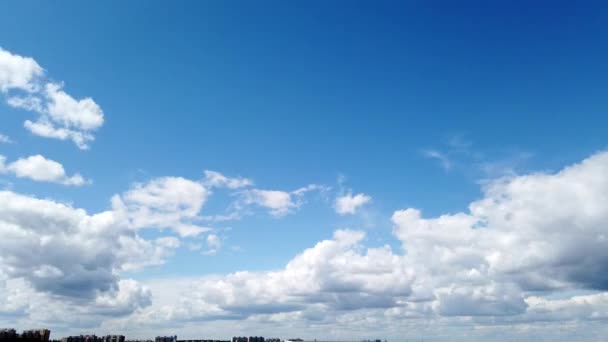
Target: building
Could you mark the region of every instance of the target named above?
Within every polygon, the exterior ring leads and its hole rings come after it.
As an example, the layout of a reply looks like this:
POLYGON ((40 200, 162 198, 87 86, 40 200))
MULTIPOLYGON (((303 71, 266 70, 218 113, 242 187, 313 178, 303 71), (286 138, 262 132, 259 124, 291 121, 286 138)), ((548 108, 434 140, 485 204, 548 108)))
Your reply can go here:
POLYGON ((37 329, 33 330, 27 330, 22 333, 21 338, 25 340, 32 341, 48 342, 50 337, 50 330, 46 329, 37 329))
POLYGON ((5 341, 7 342, 18 341, 18 335, 15 329, 0 329, 0 341, 4 342, 5 341))
POLYGON ((15 329, 0 329, 0 341, 5 342, 17 341, 24 342, 49 342, 50 334, 50 330, 46 329, 39 329, 25 330, 22 334, 18 334, 15 329))
POLYGON ((269 338, 264 340, 266 341, 264 342, 281 342, 281 339, 279 338, 269 338))
POLYGON ((232 342, 265 342, 265 341, 264 337, 252 336, 248 337, 234 337, 232 338, 232 342))
POLYGON ((16 340, 18 335, 15 329, 0 329, 0 340, 3 341, 9 341, 16 340))
POLYGON ((70 336, 62 338, 62 342, 103 342, 101 337, 99 337, 95 335, 81 335, 77 336, 70 336))
POLYGON ((230 342, 232 341, 226 340, 217 340, 203 339, 201 340, 179 340, 176 342, 230 342))
POLYGON ((101 338, 101 342, 125 342, 125 336, 121 335, 108 335, 101 338))
POLYGON ((177 337, 176 335, 174 336, 158 336, 155 338, 155 342, 177 342, 177 337))

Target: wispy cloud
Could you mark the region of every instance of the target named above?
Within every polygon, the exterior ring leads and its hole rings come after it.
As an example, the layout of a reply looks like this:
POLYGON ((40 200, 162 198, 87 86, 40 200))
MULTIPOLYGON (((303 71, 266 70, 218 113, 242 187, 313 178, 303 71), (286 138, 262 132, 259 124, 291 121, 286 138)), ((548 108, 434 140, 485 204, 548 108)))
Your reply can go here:
POLYGON ((251 186, 254 184, 252 180, 246 178, 240 177, 228 177, 217 171, 205 170, 204 173, 205 177, 202 182, 208 187, 224 187, 230 189, 236 189, 251 186))
POLYGON ((13 143, 12 139, 9 139, 11 138, 5 135, 0 133, 0 143, 4 143, 8 144, 13 143))
POLYGON ((441 168, 447 172, 455 170, 482 180, 496 178, 496 177, 516 175, 522 167, 534 154, 528 151, 524 151, 516 149, 500 150, 498 151, 494 150, 490 151, 475 147, 472 141, 466 139, 464 135, 454 135, 446 139, 442 148, 436 148, 423 150, 422 153, 425 158, 436 161, 441 168))
POLYGON ((436 150, 423 150, 423 155, 427 158, 431 159, 436 160, 439 164, 446 172, 451 170, 452 167, 452 163, 450 159, 444 154, 436 150))

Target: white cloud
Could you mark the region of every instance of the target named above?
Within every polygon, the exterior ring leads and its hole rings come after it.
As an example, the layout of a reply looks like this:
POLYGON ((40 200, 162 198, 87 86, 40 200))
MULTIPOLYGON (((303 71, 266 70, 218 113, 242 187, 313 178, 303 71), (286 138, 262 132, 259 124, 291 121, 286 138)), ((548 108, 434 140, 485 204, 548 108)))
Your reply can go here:
POLYGON ((362 193, 354 195, 350 194, 339 197, 335 200, 335 209, 338 214, 342 215, 351 214, 355 214, 358 209, 371 201, 371 197, 362 193))
POLYGON ((63 166, 59 163, 53 160, 47 159, 40 155, 35 155, 25 158, 21 158, 9 164, 5 164, 5 157, 0 155, 0 173, 7 173, 9 172, 20 178, 28 178, 35 181, 42 182, 49 182, 72 186, 81 186, 90 182, 77 173, 71 176, 67 176, 63 166))
MULTIPOLYGON (((394 235, 402 243, 403 251, 395 251, 389 246, 365 247, 365 233, 354 230, 337 230, 333 237, 304 250, 279 269, 255 272, 246 271, 189 279, 168 279, 162 284, 151 280, 147 287, 120 277, 124 272, 163 262, 183 242, 172 236, 148 240, 138 235, 139 229, 190 227, 197 233, 199 214, 210 192, 202 183, 176 177, 156 178, 115 197, 112 210, 92 215, 67 205, 8 192, 0 193, 0 313, 41 322, 53 315, 72 321, 78 314, 90 325, 104 321, 104 327, 174 328, 176 321, 185 324, 213 321, 213 326, 224 320, 239 320, 244 326, 287 327, 326 333, 329 325, 351 337, 372 329, 386 329, 388 336, 399 336, 418 328, 437 334, 463 327, 483 341, 491 331, 499 341, 503 327, 514 325, 523 331, 533 322, 565 322, 579 326, 595 320, 601 323, 608 319, 608 261, 608 153, 598 153, 581 162, 554 173, 538 173, 497 179, 484 184, 481 198, 471 203, 466 211, 425 218, 419 209, 407 208, 393 213, 394 235), (50 305, 49 314, 32 310, 33 305, 50 305)), ((264 193, 253 203, 273 210, 297 210, 299 196, 315 188, 306 187, 290 192, 264 193)), ((210 233, 205 239, 210 250, 222 248, 222 238, 210 233)), ((238 192, 239 196, 264 189, 249 189, 238 192)))
POLYGON ((0 49, 0 89, 2 92, 6 92, 12 89, 19 89, 27 91, 32 91, 36 88, 35 79, 43 75, 44 71, 37 63, 34 59, 13 54, 1 48, 0 49))
POLYGON ((204 254, 209 255, 215 255, 220 249, 222 245, 222 241, 221 241, 220 237, 215 234, 209 234, 207 237, 207 244, 209 248, 208 250, 204 252, 204 254))
POLYGON ((349 230, 340 230, 335 232, 333 239, 322 241, 293 258, 282 270, 267 272, 237 272, 221 277, 214 277, 188 281, 179 288, 172 288, 181 300, 179 306, 164 305, 151 307, 141 315, 163 319, 195 320, 221 318, 245 318, 259 314, 267 314, 297 312, 300 318, 313 315, 313 311, 322 316, 333 311, 391 307, 397 304, 400 299, 408 297, 414 276, 401 257, 394 256, 389 246, 365 249, 359 245, 366 235, 362 232, 349 230), (167 315, 167 309, 174 313, 179 312, 179 316, 167 315))
MULTIPOLYGON (((600 153, 556 173, 541 173, 498 179, 485 185, 482 198, 470 204, 468 211, 424 219, 419 210, 409 208, 393 213, 394 234, 403 243, 403 253, 396 253, 388 246, 372 248, 363 246, 364 233, 350 230, 338 230, 332 239, 323 241, 297 255, 282 269, 264 272, 237 272, 226 275, 187 280, 178 290, 179 305, 155 303, 130 318, 140 322, 146 317, 156 324, 184 321, 236 319, 246 322, 285 324, 304 323, 306 328, 323 324, 352 329, 386 324, 386 329, 417 318, 440 325, 448 321, 450 325, 472 324, 483 327, 521 323, 522 330, 527 322, 558 320, 606 320, 608 230, 608 153, 600 153), (571 291, 594 290, 595 294, 567 296, 571 291)), ((284 199, 277 203, 289 203, 284 199)))
MULTIPOLYGON (((81 307, 91 314, 113 313, 127 314, 150 303, 150 293, 133 281, 120 280, 119 275, 121 271, 137 264, 162 263, 162 256, 175 245, 168 245, 163 241, 147 241, 140 238, 125 226, 114 212, 103 212, 89 216, 84 210, 48 200, 39 199, 6 191, 0 191, 0 274, 6 291, 29 294, 4 304, 13 308, 28 307, 42 301, 56 305, 81 307)), ((32 311, 37 312, 38 308, 31 306, 32 311)), ((48 306, 51 311, 56 308, 48 306)))
POLYGON ((449 171, 452 167, 452 163, 448 157, 444 154, 438 151, 434 150, 425 150, 427 151, 423 151, 424 156, 430 159, 433 159, 438 161, 440 165, 445 171, 449 171))
POLYGON ((202 183, 209 187, 225 187, 231 189, 236 189, 253 185, 253 181, 249 179, 240 177, 234 178, 230 178, 216 171, 204 170, 205 178, 202 183))
POLYGON ((243 200, 246 205, 255 204, 270 209, 270 213, 275 216, 283 216, 287 214, 289 210, 297 207, 296 203, 292 199, 291 193, 283 191, 273 190, 266 190, 254 189, 243 192, 243 200))
POLYGON ((554 174, 542 173, 499 179, 486 184, 483 198, 470 204, 468 212, 449 214, 430 219, 422 218, 420 211, 413 209, 397 211, 393 216, 396 236, 401 240, 410 264, 415 266, 418 282, 434 290, 434 307, 439 314, 478 315, 484 314, 501 315, 516 315, 525 313, 527 294, 533 291, 544 293, 560 292, 566 289, 582 288, 603 291, 608 290, 607 264, 608 254, 608 207, 603 204, 608 202, 608 153, 600 153, 554 174))
POLYGON ((608 320, 608 291, 599 293, 584 295, 578 295, 562 299, 548 299, 543 297, 533 296, 526 298, 526 302, 528 306, 526 317, 530 320, 541 320, 545 321, 554 320, 608 320))
POLYGON ((32 58, 16 55, 0 48, 0 89, 7 97, 7 102, 10 106, 38 113, 38 117, 35 121, 29 120, 24 121, 24 127, 35 135, 62 140, 71 140, 81 149, 87 149, 94 138, 93 133, 103 125, 104 117, 102 110, 91 98, 76 99, 62 90, 63 86, 58 83, 50 81, 45 78, 44 71, 32 58))
POLYGON ((237 208, 250 205, 257 205, 269 209, 270 214, 277 217, 284 216, 297 209, 304 203, 303 196, 308 192, 317 190, 324 191, 325 187, 313 184, 289 192, 277 190, 271 190, 251 189, 240 192, 240 199, 236 204, 237 208))
POLYGON ((0 143, 4 143, 9 144, 13 142, 10 138, 11 137, 9 137, 5 135, 0 133, 0 143))
POLYGON ((199 226, 192 222, 199 218, 198 215, 210 192, 200 183, 179 177, 160 177, 152 180, 145 184, 135 184, 133 188, 120 196, 113 196, 113 207, 115 211, 123 213, 129 220, 131 227, 136 229, 145 227, 170 228, 182 236, 195 236, 210 230, 210 228, 199 226))

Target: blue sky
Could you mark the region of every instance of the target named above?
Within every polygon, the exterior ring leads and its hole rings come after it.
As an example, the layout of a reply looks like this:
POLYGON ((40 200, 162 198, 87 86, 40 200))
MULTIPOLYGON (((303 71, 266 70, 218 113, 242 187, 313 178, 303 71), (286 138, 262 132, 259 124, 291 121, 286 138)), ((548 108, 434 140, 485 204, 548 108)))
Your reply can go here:
MULTIPOLYGON (((414 329, 434 324, 480 340, 501 335, 500 326, 486 320, 489 315, 520 328, 517 337, 548 334, 544 322, 566 322, 572 333, 602 333, 594 324, 603 314, 549 318, 533 316, 533 297, 546 300, 584 295, 605 298, 605 278, 552 268, 570 261, 575 246, 544 252, 537 234, 550 225, 556 233, 578 227, 583 237, 601 244, 576 262, 604 262, 601 238, 606 229, 601 202, 606 180, 593 171, 605 167, 607 110, 602 87, 608 77, 606 9, 604 3, 541 2, 345 2, 188 2, 136 1, 80 2, 8 1, 0 12, 0 85, 2 92, 0 131, 9 141, 0 144, 0 178, 6 201, 0 228, 15 224, 25 232, 33 228, 13 217, 40 217, 41 237, 20 237, 22 244, 57 237, 47 211, 31 212, 8 204, 39 199, 53 208, 65 203, 81 221, 79 207, 91 215, 105 213, 112 218, 102 241, 116 243, 122 237, 150 252, 137 257, 117 248, 112 255, 91 253, 91 260, 109 259, 100 272, 70 284, 75 267, 64 257, 41 254, 27 267, 36 277, 24 276, 27 262, 2 263, 23 258, 6 251, 0 255, 0 292, 33 291, 43 304, 61 299, 65 306, 90 304, 88 316, 77 323, 33 315, 27 303, 0 303, 0 323, 17 326, 48 324, 60 333, 122 329, 136 337, 146 333, 127 327, 134 322, 146 322, 160 331, 180 330, 196 338, 200 333, 216 334, 235 319, 253 334, 277 330, 308 337, 363 338, 347 328, 362 318, 390 317, 414 329), (480 235, 467 242, 484 260, 477 268, 465 262, 467 272, 480 273, 485 285, 472 285, 450 266, 462 264, 438 257, 465 253, 455 245, 443 246, 444 238, 410 236, 416 214, 397 215, 411 207, 443 229, 466 216, 471 232, 483 226, 503 234, 500 241, 519 241, 518 249, 540 248, 517 264, 498 264, 496 250, 516 251, 515 247, 488 246, 480 235), (310 261, 297 270, 335 271, 349 281, 337 285, 326 279, 312 281, 326 285, 304 302, 284 299, 294 295, 294 289, 239 293, 239 270, 267 280, 275 273, 288 274, 286 266, 332 242, 340 252, 329 268, 310 261), (553 215, 534 220, 514 204, 536 199, 529 207, 550 213, 560 210, 551 199, 562 197, 586 217, 553 215), (55 134, 64 128, 95 137, 83 143, 43 136, 24 121, 54 124, 55 134), (504 217, 530 218, 506 229, 490 208, 475 212, 476 203, 509 197, 513 206, 503 205, 504 217), (375 256, 404 278, 361 278, 379 266, 368 261, 387 247, 391 255, 375 256), (185 313, 162 314, 161 304, 173 300, 200 303, 185 313), (195 299, 160 292, 167 281, 179 289, 201 288, 195 299), (470 302, 482 293, 493 298, 528 298, 524 304, 470 302), (26 71, 21 55, 39 66, 39 73, 25 77, 27 84, 10 83, 26 71), (337 267, 348 253, 368 257, 359 268, 337 267), (230 288, 250 302, 234 303, 209 289, 230 288), (119 303, 118 297, 129 300, 110 314, 99 313, 99 302, 119 303), (65 288, 40 280, 50 274, 66 281, 65 288), (427 259, 439 258, 441 266, 415 255, 417 249, 430 251, 427 259), (198 332, 190 322, 210 322, 209 331, 198 332), (40 108, 15 103, 15 98, 39 101, 40 108), (383 281, 395 282, 391 288, 368 287, 383 281), (227 178, 215 184, 207 169, 227 178), (539 276, 551 279, 551 284, 532 284, 539 276), (194 225, 198 233, 184 233, 184 225, 194 225), (499 272, 523 274, 509 280, 499 272), (63 94, 72 100, 56 106, 63 94), (461 311, 444 308, 447 302, 459 307, 461 311), (580 181, 580 193, 568 187, 580 181), (528 263, 539 265, 531 275, 528 263), (429 307, 411 309, 422 301, 429 307), (448 225, 440 217, 454 217, 448 225), (57 262, 45 265, 45 256, 57 262), (148 322, 151 316, 167 319, 148 322), (342 197, 347 208, 338 209, 342 197), (103 278, 108 286, 95 286, 103 278), (543 191, 530 197, 527 191, 543 191)), ((388 327, 382 334, 395 340, 405 332, 388 327)), ((607 313, 608 300, 604 300, 590 311, 607 313)), ((65 246, 86 246, 76 237, 65 246)), ((94 229, 81 222, 78 229, 94 229)))

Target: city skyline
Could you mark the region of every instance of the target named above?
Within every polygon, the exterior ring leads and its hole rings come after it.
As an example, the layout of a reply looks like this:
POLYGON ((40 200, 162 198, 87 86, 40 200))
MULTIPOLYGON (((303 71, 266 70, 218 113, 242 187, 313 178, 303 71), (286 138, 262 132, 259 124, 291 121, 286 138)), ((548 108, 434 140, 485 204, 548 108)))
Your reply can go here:
POLYGON ((159 336, 219 339, 235 336, 299 337, 305 340, 348 341, 371 340, 482 341, 525 340, 545 341, 599 340, 608 333, 608 108, 603 91, 607 78, 608 6, 600 2, 374 1, 182 1, 75 1, 7 0, 0 9, 0 327, 45 327, 58 336, 119 333, 136 340, 159 336))

